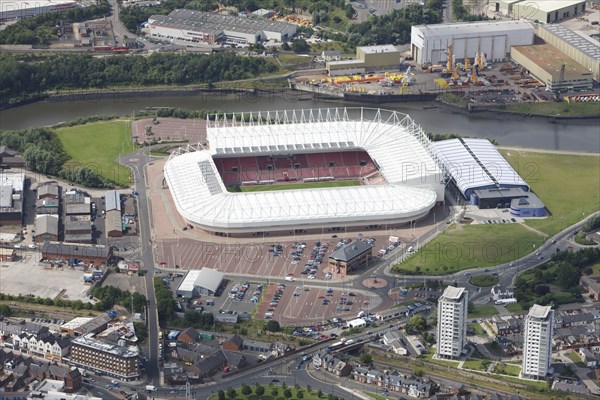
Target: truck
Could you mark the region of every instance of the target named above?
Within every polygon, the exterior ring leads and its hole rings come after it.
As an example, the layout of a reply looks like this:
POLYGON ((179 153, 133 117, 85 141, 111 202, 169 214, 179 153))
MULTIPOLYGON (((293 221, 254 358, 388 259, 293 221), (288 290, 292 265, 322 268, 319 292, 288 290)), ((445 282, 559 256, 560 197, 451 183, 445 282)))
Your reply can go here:
POLYGON ((146 391, 150 392, 154 392, 158 390, 157 389, 156 386, 152 385, 146 385, 145 387, 146 391))
POLYGON ((345 342, 346 345, 350 345, 356 342, 354 341, 356 340, 350 339, 345 342))

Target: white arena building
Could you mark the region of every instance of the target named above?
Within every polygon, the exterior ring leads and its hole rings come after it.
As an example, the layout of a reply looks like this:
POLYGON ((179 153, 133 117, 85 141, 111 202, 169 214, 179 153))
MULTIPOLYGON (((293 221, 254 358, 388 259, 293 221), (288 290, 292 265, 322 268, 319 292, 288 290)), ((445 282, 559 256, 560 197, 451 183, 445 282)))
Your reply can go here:
POLYGON ((286 233, 301 233, 351 228, 370 229, 399 226, 425 217, 436 204, 444 200, 444 176, 431 143, 418 125, 407 115, 391 111, 357 108, 259 112, 211 116, 207 121, 208 148, 188 146, 172 154, 164 167, 165 178, 179 213, 192 225, 218 235, 245 235, 275 232, 286 233), (300 182, 297 189, 234 193, 229 191, 224 181, 228 174, 248 175, 253 180, 237 181, 242 185, 277 184, 281 179, 307 182, 337 180, 340 175, 360 181, 360 186, 303 188, 300 182), (241 158, 263 165, 263 171, 237 171, 242 165, 241 158), (293 164, 287 169, 277 169, 277 161, 293 164), (263 179, 265 171, 280 178, 263 179), (298 171, 304 171, 305 178, 291 177, 298 171), (359 166, 343 160, 344 156, 358 162, 359 166))
POLYGON ((453 45, 453 54, 456 60, 473 59, 478 52, 484 54, 487 61, 498 61, 506 59, 512 46, 527 45, 533 44, 534 38, 534 30, 529 22, 516 20, 509 20, 505 21, 485 21, 411 26, 411 54, 417 64, 421 65, 429 63, 446 65, 448 46, 453 45))

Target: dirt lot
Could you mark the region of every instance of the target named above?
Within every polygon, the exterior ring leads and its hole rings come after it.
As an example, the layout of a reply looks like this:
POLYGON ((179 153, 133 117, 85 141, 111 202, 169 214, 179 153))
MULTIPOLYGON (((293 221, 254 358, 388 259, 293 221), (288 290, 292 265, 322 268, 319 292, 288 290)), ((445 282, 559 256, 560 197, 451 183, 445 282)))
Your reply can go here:
POLYGON ((144 278, 137 275, 132 275, 130 276, 124 273, 120 273, 118 274, 113 272, 107 276, 102 286, 112 286, 117 287, 124 291, 137 292, 141 294, 146 295, 145 291, 145 287, 144 278))
POLYGON ((13 295, 28 294, 45 298, 55 298, 64 290, 63 299, 89 301, 85 295, 91 286, 83 284, 82 271, 59 268, 44 268, 50 265, 38 263, 38 253, 27 251, 22 251, 23 259, 15 262, 0 262, 0 292, 13 295))

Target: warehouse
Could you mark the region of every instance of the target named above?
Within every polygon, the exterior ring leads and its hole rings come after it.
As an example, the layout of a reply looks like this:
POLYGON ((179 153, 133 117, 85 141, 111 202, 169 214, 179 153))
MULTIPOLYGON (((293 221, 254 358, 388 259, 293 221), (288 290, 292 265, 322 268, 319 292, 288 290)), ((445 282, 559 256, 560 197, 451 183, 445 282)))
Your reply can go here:
POLYGON ((14 0, 10 1, 4 1, 0 2, 0 21, 17 20, 25 19, 49 12, 59 12, 79 7, 78 2, 71 0, 36 0, 35 2, 24 0, 14 0))
POLYGON ((15 225, 21 225, 23 212, 23 190, 25 179, 24 173, 12 173, 0 172, 0 226, 15 225))
POLYGON ((544 83, 549 90, 564 90, 591 89, 593 84, 591 72, 587 70, 570 57, 549 44, 540 44, 542 45, 522 46, 516 46, 511 49, 511 60, 527 69, 534 77, 544 83))
POLYGON ((581 14, 585 12, 586 0, 546 0, 533 3, 529 1, 524 0, 512 4, 512 12, 510 15, 517 19, 525 19, 545 23, 555 23, 581 14))
POLYGON ((448 46, 452 45, 456 61, 461 61, 467 58, 474 58, 477 52, 482 53, 487 61, 498 61, 506 59, 512 46, 533 44, 534 36, 534 31, 530 23, 523 21, 490 21, 411 26, 411 54, 418 65, 446 63, 448 46))
POLYGON ((356 59, 336 61, 331 61, 326 63, 326 67, 330 76, 336 76, 369 73, 384 70, 398 70, 400 65, 400 59, 401 53, 394 45, 381 45, 377 46, 371 46, 357 47, 356 55, 356 59))
POLYGON ((51 261, 58 261, 68 263, 77 263, 82 262, 86 264, 104 265, 108 265, 112 258, 112 246, 107 246, 83 244, 71 244, 56 242, 45 242, 42 248, 42 258, 51 261))
POLYGON ((148 27, 150 35, 190 41, 211 43, 253 44, 269 40, 283 42, 289 40, 296 32, 296 26, 292 24, 267 20, 247 18, 192 10, 176 9, 167 16, 163 15, 153 15, 148 20, 148 27))
POLYGON ((214 295, 218 290, 224 278, 224 274, 216 270, 208 268, 203 268, 200 270, 190 270, 180 284, 176 291, 177 296, 185 298, 191 298, 197 295, 214 295))
POLYGON ((542 25, 537 31, 537 35, 541 37, 545 42, 555 47, 560 51, 576 61, 586 69, 592 73, 592 79, 599 83, 600 79, 600 46, 597 40, 588 36, 569 29, 559 24, 552 25, 542 25))

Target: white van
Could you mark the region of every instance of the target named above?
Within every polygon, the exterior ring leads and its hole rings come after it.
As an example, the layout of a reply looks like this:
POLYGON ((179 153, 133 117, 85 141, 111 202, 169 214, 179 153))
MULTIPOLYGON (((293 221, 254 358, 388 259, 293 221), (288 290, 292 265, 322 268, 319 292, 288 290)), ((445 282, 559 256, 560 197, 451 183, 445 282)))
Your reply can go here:
POLYGON ((412 252, 414 251, 414 247, 412 246, 410 246, 407 248, 407 252, 412 252))
POLYGON ((288 276, 284 279, 287 281, 292 282, 296 280, 292 277, 290 276, 288 276))

